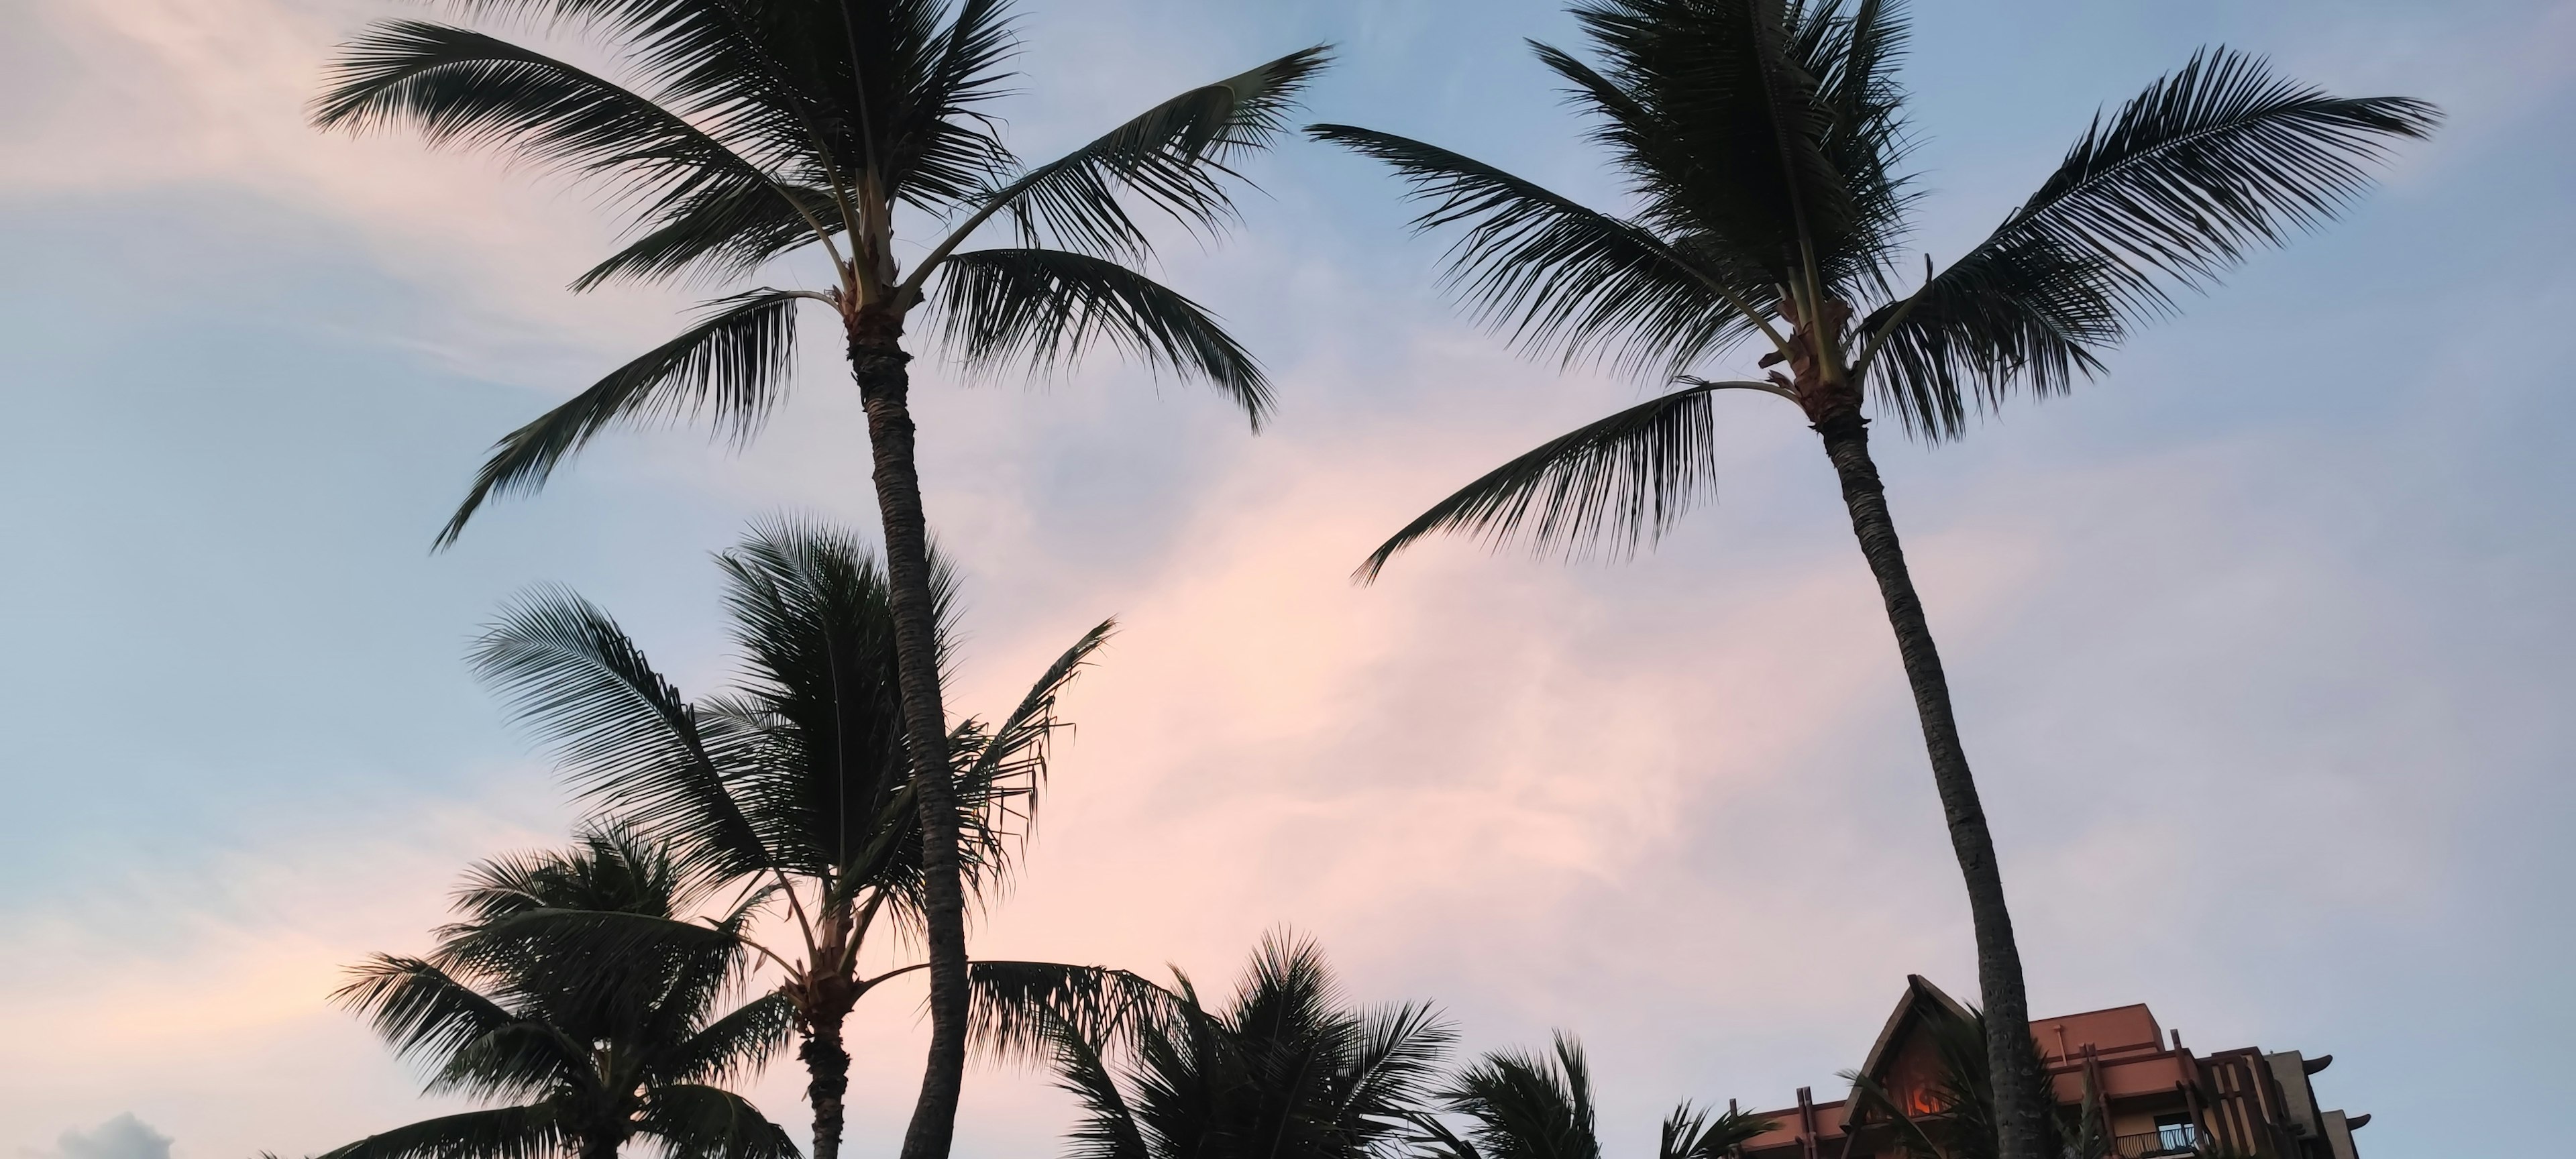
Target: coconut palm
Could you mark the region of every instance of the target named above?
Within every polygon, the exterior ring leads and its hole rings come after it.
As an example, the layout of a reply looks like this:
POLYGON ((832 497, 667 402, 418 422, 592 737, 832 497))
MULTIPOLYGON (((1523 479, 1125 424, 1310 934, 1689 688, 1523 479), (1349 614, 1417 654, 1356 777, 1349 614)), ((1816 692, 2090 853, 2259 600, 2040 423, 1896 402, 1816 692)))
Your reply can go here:
MULTIPOLYGON (((1463 1135, 1434 1115, 1418 1115, 1422 1159, 1602 1159, 1587 1059, 1578 1041, 1559 1032, 1548 1057, 1513 1051, 1491 1052, 1457 1075, 1434 1096, 1440 1109, 1466 1118, 1469 1126, 1463 1135)), ((1676 1107, 1661 1126, 1658 1159, 1725 1159, 1737 1147, 1772 1129, 1774 1123, 1730 1106, 1724 1113, 1684 1103, 1676 1107)))
MULTIPOLYGON (((917 941, 928 907, 917 793, 902 713, 891 594, 883 571, 851 534, 787 523, 758 530, 718 558, 745 676, 730 693, 687 701, 606 613, 567 591, 542 591, 515 604, 475 648, 476 667, 510 696, 516 713, 553 740, 566 772, 606 814, 670 844, 687 871, 753 891, 747 904, 781 915, 795 942, 774 947, 751 940, 740 927, 692 928, 669 917, 575 908, 528 914, 501 932, 607 955, 638 938, 744 944, 784 974, 778 993, 791 1006, 809 1079, 816 1159, 838 1154, 850 1060, 842 1028, 858 1000, 887 981, 923 969, 921 962, 870 975, 860 963, 872 935, 893 931, 917 941)), ((1111 633, 1106 621, 1085 634, 996 725, 968 718, 946 737, 947 777, 966 835, 957 845, 969 895, 987 897, 1010 871, 1012 847, 1033 815, 1060 695, 1111 633)), ((975 968, 1027 1001, 1060 1001, 1068 967, 991 961, 975 968)), ((934 557, 934 606, 945 614, 953 587, 934 557)))
POLYGON ((613 77, 475 29, 413 19, 381 23, 345 47, 313 112, 318 124, 355 130, 409 123, 435 144, 492 147, 599 182, 636 224, 631 241, 574 281, 577 290, 623 280, 742 279, 777 257, 820 253, 824 288, 758 288, 713 299, 690 327, 499 441, 440 540, 450 542, 488 498, 538 487, 561 461, 611 424, 692 415, 747 438, 785 393, 800 306, 820 305, 835 319, 866 416, 887 559, 910 755, 917 762, 932 1035, 923 1086, 902 1159, 946 1154, 964 1059, 968 1010, 963 890, 955 853, 958 810, 941 778, 947 729, 937 671, 933 581, 909 397, 907 326, 925 309, 949 352, 971 369, 1062 364, 1101 342, 1222 391, 1258 425, 1271 395, 1252 357, 1197 303, 1139 272, 1158 216, 1203 235, 1228 222, 1233 164, 1274 140, 1294 96, 1326 58, 1308 48, 1172 97, 1060 158, 1028 166, 1001 139, 991 102, 1004 93, 1013 45, 1008 0, 448 0, 459 13, 526 18, 600 39, 621 68, 613 77), (897 260, 897 211, 928 227, 909 271, 897 260))
MULTIPOLYGON (((582 833, 571 850, 495 860, 474 867, 457 899, 466 921, 444 929, 441 950, 425 958, 375 955, 336 998, 364 1015, 399 1054, 431 1065, 430 1092, 467 1095, 503 1105, 437 1117, 367 1137, 326 1153, 325 1159, 613 1159, 630 1140, 647 1140, 670 1155, 715 1159, 794 1159, 797 1150, 786 1133, 721 1084, 745 1076, 785 1042, 791 1011, 775 994, 722 1013, 719 1003, 744 980, 745 954, 722 939, 645 940, 608 956, 525 939, 484 936, 491 927, 533 910, 578 907, 665 921, 693 916, 706 896, 668 851, 628 830, 607 827, 582 833)), ((715 930, 738 930, 751 911, 741 906, 708 919, 715 930)))
POLYGON ((1428 1007, 1417 1003, 1367 1009, 1350 1005, 1314 944, 1275 935, 1264 939, 1232 1000, 1211 1011, 1186 975, 1176 970, 1169 989, 1122 974, 1126 997, 1110 1020, 1067 1017, 1063 1007, 1023 1007, 1012 1042, 1037 1049, 1051 1061, 1060 1087, 1075 1096, 1084 1114, 1069 1136, 1069 1153, 1079 1159, 1386 1159, 1400 1154, 1438 1062, 1454 1036, 1428 1007))
MULTIPOLYGON (((1366 578, 1424 536, 1454 531, 1577 551, 1596 545, 1631 546, 1662 531, 1712 488, 1716 393, 1735 389, 1783 397, 1819 435, 1893 627, 1971 907, 1997 1074, 2036 1076, 2021 969, 1992 840, 1955 721, 1944 673, 1867 445, 1870 412, 1890 413, 1911 434, 1934 441, 1961 435, 1969 411, 2067 390, 2137 323, 2172 309, 2176 290, 2208 286, 2252 250, 2324 221, 2368 186, 2367 166, 2393 138, 2425 135, 2436 111, 2413 99, 2332 97, 2225 48, 2205 51, 2087 130, 2029 200, 1944 269, 1927 258, 1917 286, 1902 246, 1916 195, 1902 166, 1908 140, 1895 70, 1908 30, 1894 0, 1586 0, 1573 8, 1598 63, 1543 44, 1536 52, 1596 123, 1590 135, 1627 186, 1628 213, 1599 211, 1461 154, 1386 132, 1329 124, 1312 132, 1392 165, 1426 206, 1417 226, 1458 231, 1448 259, 1451 284, 1480 316, 1525 347, 1667 376, 1675 389, 1543 444, 1460 489, 1391 537, 1360 568, 1366 578), (1749 342, 1773 370, 1761 378, 1699 378, 1703 368, 1749 342)), ((2006 1157, 2043 1159, 2051 1117, 2014 1082, 2005 1086, 2006 1157)))

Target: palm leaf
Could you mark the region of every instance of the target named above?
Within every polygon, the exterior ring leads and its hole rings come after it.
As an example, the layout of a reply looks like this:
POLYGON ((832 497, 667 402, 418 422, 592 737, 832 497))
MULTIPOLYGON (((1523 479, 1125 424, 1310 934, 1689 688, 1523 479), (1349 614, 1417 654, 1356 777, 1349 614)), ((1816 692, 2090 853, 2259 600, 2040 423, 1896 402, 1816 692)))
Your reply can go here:
POLYGON ((1742 304, 1767 295, 1761 273, 1728 272, 1713 254, 1678 249, 1637 224, 1603 214, 1482 162, 1412 139, 1352 126, 1313 125, 1308 133, 1387 163, 1407 181, 1409 198, 1427 206, 1413 223, 1420 232, 1459 226, 1463 231, 1446 255, 1444 282, 1485 324, 1497 327, 1525 349, 1560 348, 1567 362, 1605 354, 1623 369, 1654 368, 1672 374, 1756 330, 1756 320, 1742 304))
POLYGON ((970 1044, 988 1057, 1006 1060, 1037 1060, 1056 1050, 1058 1034, 1069 1034, 1104 1051, 1131 1048, 1136 1036, 1171 1020, 1176 994, 1132 972, 1104 967, 1023 961, 977 960, 970 963, 971 1008, 970 1044))
POLYGON ((1725 1159, 1738 1154, 1742 1145, 1776 1128, 1775 1122, 1731 1107, 1725 1112, 1698 1109, 1686 1102, 1677 1107, 1665 1120, 1659 1132, 1658 1159, 1725 1159))
POLYGON ((1097 339, 1105 338, 1139 361, 1209 383, 1243 409, 1257 430, 1272 403, 1268 380, 1250 354, 1200 305, 1140 273, 1106 259, 1064 250, 1022 248, 969 251, 950 255, 943 267, 939 303, 946 336, 968 367, 996 367, 1017 362, 1040 370, 1068 362, 1097 339))
POLYGON ((1498 545, 1523 534, 1540 549, 1560 547, 1572 554, 1602 540, 1626 547, 1663 533, 1696 501, 1713 490, 1714 423, 1710 397, 1718 389, 1774 390, 1768 383, 1691 381, 1695 384, 1606 417, 1519 456, 1444 499, 1382 544, 1354 573, 1361 582, 1374 581, 1394 555, 1428 535, 1454 530, 1480 535, 1498 545))
POLYGON ((1037 792, 1045 780, 1050 738, 1064 725, 1056 711, 1060 697, 1117 629, 1114 618, 1094 626, 1050 665, 1011 713, 989 732, 956 738, 969 743, 952 745, 952 760, 960 764, 956 793, 962 819, 979 831, 974 844, 994 858, 994 864, 976 866, 979 878, 1001 870, 1002 837, 1013 832, 1023 841, 1033 833, 1037 792))
POLYGON ((1231 217, 1233 207, 1225 186, 1237 158, 1267 148, 1286 127, 1286 115, 1309 80, 1329 62, 1328 52, 1320 46, 1296 52, 1168 99, 1096 139, 989 192, 978 211, 951 238, 952 245, 993 214, 1006 214, 1017 225, 1025 246, 1035 248, 1049 240, 1090 253, 1136 258, 1149 251, 1148 237, 1124 206, 1120 193, 1128 193, 1188 226, 1213 226, 1231 217))
POLYGON ((797 1159, 799 1152, 791 1137, 741 1096, 719 1088, 692 1083, 660 1083, 646 1090, 636 1132, 660 1139, 671 1155, 702 1159, 797 1159))
POLYGON ((761 872, 770 858, 759 834, 730 795, 724 771, 695 714, 616 623, 593 605, 566 591, 540 590, 510 606, 473 649, 473 666, 510 698, 513 713, 553 736, 559 758, 585 792, 646 833, 678 843, 683 864, 733 875, 761 872))
POLYGON ((784 392, 793 359, 795 305, 806 292, 763 289, 716 300, 699 323, 672 340, 624 365, 586 390, 497 442, 464 501, 435 541, 440 548, 452 544, 484 502, 501 494, 532 492, 541 487, 557 465, 612 423, 693 414, 711 407, 739 440, 752 434, 784 392))
POLYGON ((553 1159, 572 1150, 559 1109, 549 1104, 472 1111, 434 1118, 370 1136, 323 1153, 318 1159, 553 1159))

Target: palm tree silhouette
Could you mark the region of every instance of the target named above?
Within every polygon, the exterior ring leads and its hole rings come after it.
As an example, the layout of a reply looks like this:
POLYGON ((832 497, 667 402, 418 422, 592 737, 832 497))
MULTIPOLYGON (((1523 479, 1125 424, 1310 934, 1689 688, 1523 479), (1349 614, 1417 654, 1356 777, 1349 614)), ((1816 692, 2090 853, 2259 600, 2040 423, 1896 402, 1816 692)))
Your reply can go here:
POLYGON ((1392 165, 1426 206, 1419 228, 1459 230, 1448 260, 1451 283, 1480 317, 1526 347, 1663 374, 1678 388, 1548 442, 1467 485, 1395 534, 1360 567, 1366 579, 1423 536, 1452 530, 1576 551, 1604 540, 1628 546, 1660 533, 1712 488, 1715 392, 1746 389, 1787 399, 1821 438, 1898 643, 1971 907, 1999 1090, 2006 1159, 2053 1156, 2051 1110, 2030 1094, 2040 1065, 2028 1032, 2024 982, 1992 839, 1958 731, 1943 670, 1867 445, 1872 406, 1930 441, 1960 436, 1969 410, 2067 390, 2138 322, 2173 310, 2175 290, 2208 286, 2252 250, 2323 222, 2368 186, 2367 166, 2392 138, 2424 136, 2438 117, 2428 104, 2403 98, 2338 98, 2275 75, 2261 59, 2208 49, 2087 130, 2040 188, 1980 243, 1912 288, 1902 248, 1915 193, 1905 172, 1904 92, 1893 74, 1908 32, 1894 0, 1586 0, 1572 8, 1601 64, 1540 44, 1538 57, 1566 83, 1634 203, 1626 216, 1600 212, 1472 158, 1401 136, 1338 124, 1311 132, 1392 165), (1692 371, 1752 340, 1767 377, 1711 381, 1692 371))
MULTIPOLYGON (((782 911, 796 944, 771 948, 736 927, 693 926, 675 916, 564 907, 521 916, 503 932, 608 957, 636 941, 701 940, 737 943, 779 968, 808 1071, 817 1157, 838 1152, 850 1061, 843 1026, 859 999, 887 981, 922 969, 920 962, 869 975, 859 959, 871 936, 892 929, 916 936, 925 924, 925 886, 915 784, 899 695, 891 600, 883 572, 852 534, 789 522, 759 529, 718 560, 746 674, 731 693, 686 701, 611 617, 568 591, 541 591, 516 603, 476 646, 475 666, 511 698, 515 712, 552 739, 567 773, 611 817, 668 843, 685 869, 750 891, 747 906, 782 911)), ((1033 817, 1061 694, 1111 634, 1106 621, 1085 634, 997 725, 970 718, 951 731, 946 749, 965 839, 958 843, 968 894, 985 898, 1007 877, 1014 842, 1033 817)), ((1024 1002, 1065 1002, 1073 992, 1100 986, 1079 967, 1020 962, 975 962, 970 974, 1024 1002)), ((935 607, 948 608, 952 584, 933 556, 935 607)))
MULTIPOLYGON (((705 895, 668 851, 622 827, 585 831, 570 850, 486 862, 472 869, 457 901, 467 920, 443 930, 440 951, 424 959, 379 954, 360 966, 337 1000, 365 1015, 397 1053, 432 1064, 430 1090, 512 1103, 412 1123, 331 1150, 322 1159, 528 1159, 551 1154, 613 1159, 629 1140, 647 1139, 673 1154, 722 1159, 796 1159, 794 1142, 746 1101, 718 1085, 749 1073, 785 1042, 792 1011, 774 994, 719 1015, 718 1003, 742 981, 745 954, 730 940, 699 938, 637 940, 610 954, 494 932, 531 911, 578 908, 673 922, 692 915, 705 895)), ((751 911, 738 906, 697 929, 738 930, 751 911)))
POLYGON ((1258 425, 1270 402, 1268 383, 1252 357, 1201 306, 1138 271, 1152 244, 1141 213, 1205 234, 1229 222, 1231 164, 1271 143, 1294 96, 1326 59, 1321 48, 1300 51, 1173 97, 1060 158, 1027 166, 1002 142, 992 113, 1015 42, 1002 0, 593 0, 471 0, 469 12, 532 17, 603 38, 637 81, 632 85, 473 29, 416 20, 383 22, 346 46, 313 113, 318 125, 357 130, 408 122, 435 144, 494 147, 601 182, 638 223, 631 242, 574 281, 578 290, 621 279, 738 278, 788 254, 820 250, 831 272, 828 289, 756 288, 709 302, 700 321, 499 442, 439 541, 450 543, 489 497, 538 488, 561 461, 612 423, 703 415, 742 438, 753 433, 786 391, 799 305, 820 304, 835 317, 865 410, 886 552, 909 753, 916 763, 932 1032, 923 1085, 900 1159, 946 1156, 965 1059, 969 1005, 957 803, 948 799, 933 590, 904 336, 915 311, 929 310, 949 351, 970 367, 1060 364, 1103 342, 1222 391, 1258 425), (898 209, 936 223, 909 272, 896 259, 898 209), (1010 228, 1010 245, 966 249, 988 224, 1010 228))
MULTIPOLYGON (((1463 1134, 1432 1114, 1417 1115, 1421 1159, 1602 1159, 1587 1057, 1576 1039, 1559 1032, 1547 1057, 1516 1051, 1493 1051, 1457 1074, 1434 1096, 1440 1109, 1467 1119, 1469 1128, 1463 1134)), ((1684 1103, 1669 1114, 1660 1129, 1658 1159, 1725 1159, 1741 1145, 1773 1128, 1774 1123, 1731 1107, 1721 1113, 1684 1103)))

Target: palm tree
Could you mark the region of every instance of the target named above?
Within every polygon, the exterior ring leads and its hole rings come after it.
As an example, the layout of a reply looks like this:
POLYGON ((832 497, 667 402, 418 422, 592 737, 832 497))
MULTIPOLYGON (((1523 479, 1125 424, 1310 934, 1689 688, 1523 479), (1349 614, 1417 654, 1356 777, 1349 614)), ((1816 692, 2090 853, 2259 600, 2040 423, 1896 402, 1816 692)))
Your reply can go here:
MULTIPOLYGON (((1957 730, 1944 674, 1867 445, 1867 413, 1874 405, 1928 441, 1961 435, 1968 410, 2068 390, 2136 323, 2171 310, 2176 289, 2207 287, 2251 250, 2326 220, 2368 186, 2367 166, 2393 137, 2422 137, 2437 120, 2431 106, 2403 98, 2341 99, 2275 75, 2262 60, 2208 49, 2086 132, 2037 191, 1983 241, 1909 291, 1902 246, 1915 193, 1901 168, 1908 140, 1895 70, 1908 30, 1895 0, 1585 0, 1572 9, 1601 65, 1541 44, 1536 52, 1596 122, 1591 135, 1628 186, 1629 214, 1601 212, 1463 155, 1390 133, 1332 124, 1311 132, 1392 165, 1426 206, 1417 226, 1460 229, 1448 259, 1451 284, 1483 319, 1525 346, 1667 375, 1676 389, 1543 444, 1457 491, 1390 538, 1359 569, 1366 579, 1415 540, 1449 530, 1576 550, 1605 540, 1629 546, 1664 529, 1711 489, 1715 393, 1743 389, 1785 398, 1820 436, 1898 642, 1954 849, 1966 880, 1998 1075, 2036 1076, 2021 969, 1992 840, 1957 730), (1691 372, 1747 341, 1756 341, 1767 377, 1710 381, 1691 372)), ((2046 1157, 2051 1116, 2015 1083, 2005 1084, 2005 1157, 2046 1157)))
MULTIPOLYGON (((638 938, 739 943, 780 969, 809 1077, 816 1159, 838 1154, 850 1061, 842 1027, 858 1000, 886 981, 924 968, 918 963, 868 975, 859 961, 871 935, 889 928, 918 936, 928 907, 920 816, 901 703, 891 594, 883 571, 851 534, 786 523, 758 530, 718 559, 746 675, 731 693, 685 700, 608 615, 567 591, 542 591, 512 607, 475 648, 477 668, 512 697, 516 713, 553 739, 567 772, 608 815, 671 844, 686 870, 752 891, 746 905, 784 912, 798 944, 774 949, 750 940, 740 928, 691 927, 670 916, 568 909, 527 914, 502 932, 608 955, 638 938)), ((1009 872, 1014 835, 1024 835, 1045 770, 1058 697, 1112 632, 1106 621, 1082 636, 997 725, 967 719, 947 736, 947 784, 959 805, 966 838, 957 845, 969 894, 985 897, 1009 872)), ((979 961, 975 969, 1044 1001, 1071 967, 979 961)), ((934 557, 933 590, 944 640, 952 583, 934 557)))
MULTIPOLYGON (((1459 1074, 1435 1096, 1441 1109, 1467 1118, 1470 1127, 1463 1136, 1434 1115, 1418 1115, 1422 1159, 1601 1159, 1587 1059, 1579 1043, 1561 1032, 1554 1038, 1552 1058, 1511 1051, 1492 1052, 1459 1074)), ((1723 1112, 1697 1108, 1685 1101, 1661 1125, 1658 1159, 1725 1159, 1737 1147, 1772 1129, 1774 1123, 1730 1106, 1723 1112)))
POLYGON ((1060 158, 1025 166, 1001 140, 989 103, 1002 94, 1014 45, 1007 0, 701 0, 450 0, 462 12, 526 16, 600 36, 634 79, 632 85, 473 29, 411 19, 381 23, 347 46, 313 112, 318 125, 357 130, 408 122, 436 144, 494 147, 601 182, 636 221, 633 240, 574 281, 575 290, 623 279, 739 278, 789 253, 820 251, 831 275, 827 289, 756 288, 710 301, 698 322, 500 441, 439 541, 449 543, 488 497, 537 488, 564 458, 612 423, 707 413, 740 438, 750 435, 786 391, 799 305, 819 303, 836 318, 866 417, 886 552, 909 749, 918 776, 932 1036, 922 1089, 901 1159, 946 1155, 965 1056, 968 991, 957 804, 947 797, 933 586, 903 337, 916 310, 929 309, 949 351, 969 368, 1061 364, 1102 341, 1227 394, 1258 426, 1271 397, 1259 365, 1200 305, 1137 271, 1152 247, 1144 219, 1167 215, 1186 230, 1212 232, 1229 221, 1231 165, 1277 138, 1294 96, 1327 59, 1321 48, 1302 50, 1173 97, 1060 158), (909 272, 896 260, 898 209, 934 224, 909 272), (1009 227, 1004 245, 966 249, 990 225, 1009 227))
MULTIPOLYGON (((719 1159, 795 1159, 796 1148, 785 1132, 720 1084, 747 1075, 785 1042, 791 1010, 774 994, 719 1015, 719 1002, 742 982, 745 955, 733 944, 702 939, 644 941, 606 957, 531 940, 487 936, 491 927, 533 910, 576 906, 668 921, 691 915, 706 898, 668 851, 628 830, 607 827, 581 833, 571 851, 495 860, 474 867, 457 899, 467 921, 443 930, 441 950, 426 958, 375 955, 335 997, 365 1015, 397 1053, 431 1063, 430 1092, 467 1095, 507 1104, 434 1118, 377 1134, 327 1152, 323 1159, 613 1159, 630 1140, 648 1139, 672 1155, 719 1159)), ((741 906, 710 919, 715 929, 737 930, 751 913, 741 906)))
POLYGON ((1349 1005, 1315 945, 1276 935, 1264 939, 1233 999, 1211 1011, 1184 973, 1167 989, 1122 973, 1126 998, 1110 1019, 1068 1017, 1060 1006, 1022 1009, 1011 1043, 1049 1056, 1061 1088, 1075 1096, 1084 1114, 1068 1140, 1074 1159, 1389 1159, 1399 1155, 1439 1058, 1454 1037, 1427 1006, 1416 1003, 1364 1010, 1349 1005))

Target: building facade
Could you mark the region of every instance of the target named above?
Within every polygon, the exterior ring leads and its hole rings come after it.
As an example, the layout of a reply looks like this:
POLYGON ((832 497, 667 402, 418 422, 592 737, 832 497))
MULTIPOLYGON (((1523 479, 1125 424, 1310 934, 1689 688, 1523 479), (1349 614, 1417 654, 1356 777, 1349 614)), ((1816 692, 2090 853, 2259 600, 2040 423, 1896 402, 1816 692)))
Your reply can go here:
MULTIPOLYGON (((2031 1025, 2060 1104, 2070 1120, 2086 1114, 2098 1116, 2097 1131, 2117 1159, 2229 1155, 2268 1159, 2357 1159, 2353 1135, 2370 1117, 2323 1109, 2311 1080, 2331 1064, 2332 1056, 2244 1047, 2200 1054, 2185 1048, 2179 1031, 2166 1032, 2144 1004, 2050 1018, 2034 1018, 2031 1025)), ((1943 1021, 1970 1018, 1964 1007, 1920 976, 1909 976, 1907 990, 1857 1072, 1902 1114, 1939 1118, 1945 1074, 1933 1028, 1943 1021)), ((1745 1145, 1744 1159, 1902 1159, 1900 1127, 1881 1103, 1849 1099, 1819 1103, 1802 1087, 1795 1106, 1765 1113, 1775 1129, 1745 1145)))

